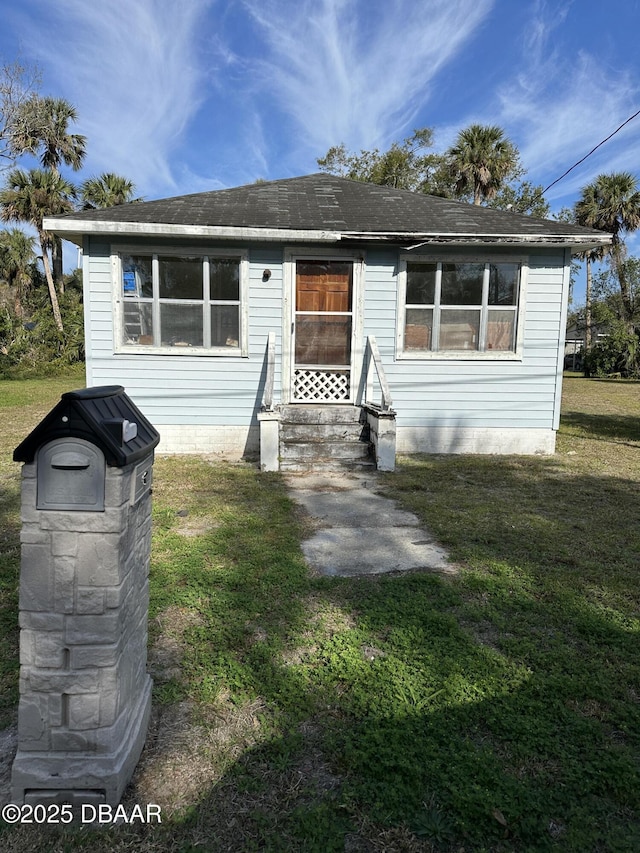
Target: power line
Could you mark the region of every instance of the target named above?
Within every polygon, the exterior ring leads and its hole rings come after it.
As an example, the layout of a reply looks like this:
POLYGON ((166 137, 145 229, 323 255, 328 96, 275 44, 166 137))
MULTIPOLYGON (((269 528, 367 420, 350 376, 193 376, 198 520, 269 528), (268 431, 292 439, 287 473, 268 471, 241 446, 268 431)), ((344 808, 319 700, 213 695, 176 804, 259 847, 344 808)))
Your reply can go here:
POLYGON ((542 196, 552 187, 560 181, 595 152, 599 148, 603 145, 619 132, 624 127, 634 119, 640 115, 640 110, 639 110, 626 120, 615 130, 593 148, 584 156, 544 189, 539 195, 542 196))

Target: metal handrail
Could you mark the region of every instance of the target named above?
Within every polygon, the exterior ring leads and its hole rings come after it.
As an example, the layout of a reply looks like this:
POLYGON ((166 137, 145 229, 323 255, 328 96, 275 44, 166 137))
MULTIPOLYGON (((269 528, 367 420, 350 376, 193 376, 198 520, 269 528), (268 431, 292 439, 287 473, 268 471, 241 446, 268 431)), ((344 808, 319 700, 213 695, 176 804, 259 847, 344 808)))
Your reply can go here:
POLYGON ((390 411, 392 404, 392 398, 375 336, 369 335, 367 338, 367 345, 366 349, 367 359, 367 372, 366 377, 365 400, 366 404, 372 404, 373 386, 373 372, 374 366, 376 371, 381 394, 382 401, 380 407, 382 411, 390 411))
POLYGON ((275 332, 269 331, 268 336, 266 357, 267 361, 267 366, 265 384, 262 402, 262 411, 273 411, 273 397, 275 373, 275 332))

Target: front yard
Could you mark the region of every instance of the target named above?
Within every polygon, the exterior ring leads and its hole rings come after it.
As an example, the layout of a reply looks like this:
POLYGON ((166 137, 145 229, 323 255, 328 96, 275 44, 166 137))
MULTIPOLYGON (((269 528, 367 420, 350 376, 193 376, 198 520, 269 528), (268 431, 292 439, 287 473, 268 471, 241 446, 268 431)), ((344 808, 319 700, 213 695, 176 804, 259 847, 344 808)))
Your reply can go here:
MULTIPOLYGON (((640 582, 640 384, 566 377, 563 419, 556 457, 429 457, 405 460, 396 474, 380 476, 380 488, 419 515, 464 569, 449 578, 420 573, 350 579, 310 578, 298 546, 310 524, 290 500, 279 475, 259 474, 254 466, 183 457, 156 459, 149 666, 154 678, 154 712, 146 748, 125 802, 160 804, 163 824, 102 830, 0 827, 0 847, 16 853, 30 851, 320 851, 637 851, 640 847, 640 582)), ((2 482, 0 533, 1 727, 15 726, 17 692, 18 466, 8 461, 13 448, 57 400, 63 384, 0 383, 1 412, 5 425, 0 471, 2 482)))

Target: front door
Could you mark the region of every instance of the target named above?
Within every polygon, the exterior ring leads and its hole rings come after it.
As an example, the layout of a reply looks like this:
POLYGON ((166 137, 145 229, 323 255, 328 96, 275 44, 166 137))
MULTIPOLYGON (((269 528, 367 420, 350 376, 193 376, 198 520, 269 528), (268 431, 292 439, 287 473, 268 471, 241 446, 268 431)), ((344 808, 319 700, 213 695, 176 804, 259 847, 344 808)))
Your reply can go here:
POLYGON ((293 355, 292 398, 293 402, 323 402, 350 403, 352 399, 352 360, 354 327, 353 316, 354 266, 353 261, 321 260, 296 260, 295 265, 295 301, 292 328, 292 349, 293 355))

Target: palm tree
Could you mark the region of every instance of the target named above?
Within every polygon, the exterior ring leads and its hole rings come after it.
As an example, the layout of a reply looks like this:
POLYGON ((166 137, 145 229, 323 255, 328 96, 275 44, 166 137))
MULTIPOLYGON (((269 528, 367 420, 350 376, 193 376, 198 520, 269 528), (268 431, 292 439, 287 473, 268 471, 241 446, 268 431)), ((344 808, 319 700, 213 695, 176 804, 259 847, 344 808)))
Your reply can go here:
POLYGON ((76 194, 75 188, 55 172, 36 169, 28 171, 14 168, 7 177, 5 187, 0 193, 0 216, 4 222, 27 222, 36 229, 42 253, 42 259, 55 322, 59 331, 63 331, 63 327, 58 300, 48 253, 53 243, 53 236, 43 229, 43 218, 48 215, 54 216, 73 211, 74 207, 72 200, 76 194))
POLYGON ((637 180, 630 172, 600 174, 596 180, 582 189, 581 196, 575 206, 576 221, 581 225, 612 233, 612 243, 605 251, 609 255, 620 286, 621 297, 626 323, 630 326, 633 313, 632 297, 624 265, 626 250, 622 234, 636 230, 640 227, 640 191, 637 180))
MULTIPOLYGON (((86 136, 69 133, 69 122, 77 122, 77 112, 73 106, 64 99, 49 97, 33 97, 24 104, 22 119, 20 123, 22 130, 16 141, 22 149, 39 154, 41 166, 59 176, 62 163, 76 171, 81 168, 86 152, 86 136)), ((64 291, 63 274, 62 244, 60 238, 53 236, 52 249, 53 276, 61 291, 64 291)))
POLYGON ((585 302, 585 348, 587 351, 591 348, 592 340, 592 304, 593 282, 593 263, 602 260, 605 254, 605 248, 601 246, 586 250, 578 254, 578 257, 586 262, 586 279, 585 302))
POLYGON ((34 243, 36 239, 17 228, 11 228, 0 232, 0 279, 5 280, 13 294, 14 309, 17 317, 22 320, 24 314, 24 303, 33 282, 33 265, 35 258, 34 243))
POLYGON ((92 178, 85 181, 80 188, 80 196, 83 202, 83 209, 106 208, 127 203, 132 201, 135 187, 132 181, 113 173, 104 173, 98 177, 92 178))
POLYGON ((454 181, 456 194, 461 197, 471 192, 474 205, 480 205, 482 201, 492 199, 507 179, 517 175, 519 164, 519 156, 516 147, 504 137, 504 131, 496 126, 486 126, 475 124, 459 132, 455 143, 445 154, 454 181))
POLYGON ((69 122, 77 122, 77 110, 64 99, 48 97, 33 97, 24 103, 20 124, 21 128, 18 141, 21 149, 40 155, 40 162, 43 168, 58 173, 63 163, 76 171, 82 166, 86 151, 86 136, 69 133, 69 122))

